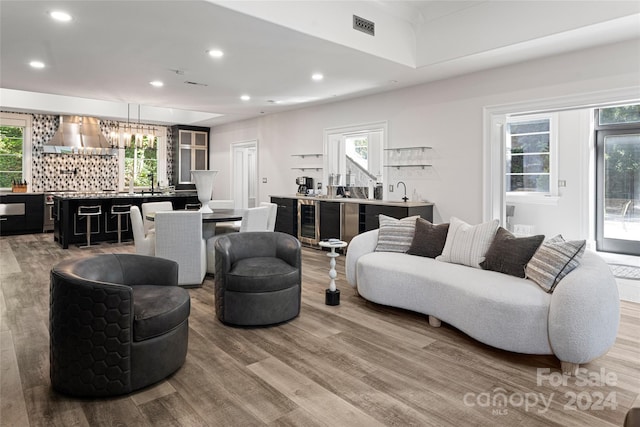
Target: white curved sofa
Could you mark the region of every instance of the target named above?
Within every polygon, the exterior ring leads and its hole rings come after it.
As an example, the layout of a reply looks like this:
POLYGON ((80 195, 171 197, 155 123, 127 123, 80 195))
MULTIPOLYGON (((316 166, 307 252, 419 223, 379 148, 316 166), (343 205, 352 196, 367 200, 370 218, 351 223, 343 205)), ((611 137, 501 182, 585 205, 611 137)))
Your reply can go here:
POLYGON ((346 273, 348 281, 362 297, 376 303, 410 310, 428 315, 431 326, 439 326, 442 320, 481 342, 504 350, 528 354, 554 354, 561 362, 562 371, 569 374, 576 372, 580 364, 588 362, 604 354, 615 342, 619 323, 620 309, 617 285, 606 263, 595 253, 586 251, 578 267, 561 280, 552 294, 547 293, 532 281, 497 272, 444 262, 424 257, 392 252, 375 252, 378 230, 373 230, 356 236, 349 245, 346 260, 346 273))

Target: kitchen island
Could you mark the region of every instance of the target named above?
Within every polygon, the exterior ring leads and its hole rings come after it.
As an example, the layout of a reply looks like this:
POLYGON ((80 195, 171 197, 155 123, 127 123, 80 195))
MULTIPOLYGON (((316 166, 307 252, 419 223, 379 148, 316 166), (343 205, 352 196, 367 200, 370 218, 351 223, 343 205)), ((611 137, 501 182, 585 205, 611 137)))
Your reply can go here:
MULTIPOLYGON (((54 240, 66 250, 70 244, 86 244, 87 217, 91 222, 91 244, 101 242, 117 242, 117 227, 118 215, 111 215, 111 207, 117 205, 128 205, 140 207, 143 203, 152 202, 168 201, 172 202, 174 211, 184 209, 187 204, 199 204, 196 192, 191 191, 165 194, 161 193, 152 194, 148 193, 66 193, 53 196, 54 205, 53 209, 54 225, 54 240), (78 216, 78 206, 100 206, 101 215, 89 216, 78 216)), ((123 215, 121 219, 122 240, 132 239, 132 234, 129 215, 123 215)))

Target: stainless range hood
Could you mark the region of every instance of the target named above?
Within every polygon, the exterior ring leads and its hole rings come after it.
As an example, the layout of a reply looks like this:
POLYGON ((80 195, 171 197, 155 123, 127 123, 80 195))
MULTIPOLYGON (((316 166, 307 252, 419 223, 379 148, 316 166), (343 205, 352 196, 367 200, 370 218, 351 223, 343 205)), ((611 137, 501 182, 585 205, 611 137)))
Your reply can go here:
POLYGON ((48 142, 44 144, 44 152, 69 154, 74 153, 87 153, 106 154, 110 153, 111 145, 101 132, 98 118, 78 116, 60 116, 60 123, 58 129, 52 138, 48 142))

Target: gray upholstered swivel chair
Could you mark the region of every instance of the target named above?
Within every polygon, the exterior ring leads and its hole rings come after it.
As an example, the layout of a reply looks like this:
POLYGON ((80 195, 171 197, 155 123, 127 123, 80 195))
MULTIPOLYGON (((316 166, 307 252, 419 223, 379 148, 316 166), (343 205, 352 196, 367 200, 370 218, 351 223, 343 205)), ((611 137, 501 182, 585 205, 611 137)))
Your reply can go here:
POLYGON ((178 264, 170 260, 134 254, 104 254, 91 257, 63 261, 52 268, 50 278, 50 379, 54 389, 65 394, 84 397, 98 397, 124 394, 160 381, 180 368, 185 360, 188 343, 188 319, 190 312, 190 298, 187 291, 177 286, 178 264))
POLYGON ((294 237, 283 232, 253 232, 231 233, 219 237, 215 243, 215 300, 216 314, 219 320, 228 324, 247 326, 269 325, 283 322, 296 317, 300 313, 301 291, 301 253, 300 242, 294 237))

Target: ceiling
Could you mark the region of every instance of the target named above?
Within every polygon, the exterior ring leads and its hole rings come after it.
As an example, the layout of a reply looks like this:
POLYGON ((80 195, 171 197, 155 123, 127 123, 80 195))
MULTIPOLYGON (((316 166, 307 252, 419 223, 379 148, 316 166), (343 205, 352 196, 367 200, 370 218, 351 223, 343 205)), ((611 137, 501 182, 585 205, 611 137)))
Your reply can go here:
POLYGON ((624 40, 640 38, 640 2, 634 1, 379 1, 152 1, 0 1, 0 105, 2 109, 97 115, 117 119, 138 118, 138 104, 144 122, 195 124, 210 126, 311 105, 377 93, 534 58, 624 40), (371 36, 352 29, 352 14, 376 22, 376 35, 371 36), (51 19, 48 12, 63 9, 74 18, 65 24, 51 19), (212 58, 206 51, 217 47, 225 52, 223 58, 212 58), (28 62, 38 59, 46 65, 41 69, 32 69, 28 62), (312 73, 323 73, 323 81, 311 80, 312 73), (159 79, 165 85, 158 89, 148 83, 159 79), (239 98, 244 93, 252 98, 246 102, 239 98))

